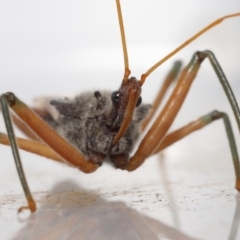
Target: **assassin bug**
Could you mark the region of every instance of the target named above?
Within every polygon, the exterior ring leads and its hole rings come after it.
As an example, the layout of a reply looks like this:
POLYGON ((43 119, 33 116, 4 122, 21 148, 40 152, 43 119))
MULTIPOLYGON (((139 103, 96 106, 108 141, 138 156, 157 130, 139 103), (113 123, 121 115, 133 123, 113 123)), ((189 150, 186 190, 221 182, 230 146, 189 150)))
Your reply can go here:
MULTIPOLYGON (((146 116, 150 105, 140 104, 141 100, 141 87, 146 79, 155 69, 189 43, 209 29, 219 23, 226 18, 239 16, 240 13, 227 16, 220 19, 211 24, 190 39, 157 63, 142 75, 140 81, 130 77, 130 71, 128 65, 128 57, 119 1, 117 1, 119 21, 120 25, 124 55, 125 71, 122 84, 119 90, 112 93, 94 92, 90 94, 81 95, 77 98, 73 100, 61 100, 53 99, 50 103, 41 109, 37 108, 31 110, 12 93, 6 93, 1 96, 1 106, 10 142, 21 180, 28 202, 28 206, 20 208, 20 210, 26 208, 32 211, 36 211, 36 206, 28 188, 21 166, 17 147, 12 127, 10 115, 8 109, 8 104, 17 115, 13 115, 13 120, 28 136, 35 138, 22 123, 22 121, 28 125, 46 144, 46 146, 40 142, 28 141, 17 139, 20 148, 60 161, 66 161, 70 164, 77 167, 84 172, 93 172, 100 166, 104 158, 108 156, 115 166, 119 168, 131 171, 139 167, 146 158, 175 142, 194 131, 203 127, 214 120, 221 118, 224 119, 233 156, 233 160, 237 179, 236 183, 236 187, 239 191, 239 163, 234 139, 228 119, 224 113, 214 112, 207 115, 179 130, 167 135, 166 134, 180 108, 195 77, 202 61, 206 58, 209 58, 221 82, 228 97, 234 112, 238 126, 240 126, 239 111, 236 101, 229 85, 217 61, 212 53, 208 51, 198 52, 194 54, 192 59, 188 66, 182 71, 177 84, 172 94, 161 112, 143 139, 134 155, 129 157, 132 146, 139 135, 139 131, 145 128, 161 99, 154 102, 151 112, 146 116), (76 113, 79 106, 79 102, 84 102, 93 104, 89 114, 81 124, 72 124, 82 120, 76 113), (63 123, 69 125, 70 129, 84 125, 84 131, 88 128, 88 133, 81 133, 77 138, 74 131, 64 130, 57 127, 63 123), (57 132, 68 140, 72 145, 67 142, 56 133, 52 129, 55 128, 57 132), (42 121, 37 115, 50 124, 51 128, 42 121), (97 111, 97 115, 92 115, 92 108, 97 111), (82 135, 86 134, 83 139, 87 142, 84 145, 82 135), (47 109, 51 105, 51 110, 47 109)), ((169 74, 170 81, 176 76, 180 68, 178 63, 169 74)), ((1 143, 8 144, 8 138, 1 133, 1 143)), ((162 89, 158 96, 162 96, 167 88, 167 82, 162 89)))

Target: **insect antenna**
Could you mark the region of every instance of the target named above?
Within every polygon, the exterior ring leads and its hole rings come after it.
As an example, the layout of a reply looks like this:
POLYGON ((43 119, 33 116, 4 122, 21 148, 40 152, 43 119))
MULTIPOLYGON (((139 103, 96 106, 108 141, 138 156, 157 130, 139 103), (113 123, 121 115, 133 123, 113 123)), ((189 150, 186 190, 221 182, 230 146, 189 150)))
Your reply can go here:
POLYGON ((130 69, 129 68, 129 64, 127 48, 125 35, 124 26, 123 22, 121 9, 120 0, 116 0, 117 10, 119 21, 120 31, 122 43, 123 52, 124 58, 124 62, 125 70, 123 80, 126 81, 127 81, 129 76, 131 73, 130 69))
POLYGON ((227 15, 216 20, 204 28, 186 41, 174 50, 159 61, 151 67, 143 74, 142 75, 140 81, 140 85, 142 86, 145 81, 146 78, 156 69, 166 61, 182 49, 186 46, 192 42, 204 33, 222 22, 226 19, 240 16, 240 12, 237 13, 228 15, 227 15))
POLYGON ((120 87, 119 92, 121 92, 122 99, 122 103, 119 104, 118 111, 117 109, 118 115, 117 120, 121 119, 122 121, 121 125, 117 134, 114 138, 112 142, 112 146, 116 145, 119 140, 123 136, 132 120, 134 112, 136 105, 141 93, 141 86, 139 81, 138 81, 134 78, 129 79, 129 75, 131 74, 129 67, 127 48, 125 35, 122 15, 120 3, 120 0, 116 0, 117 11, 118 15, 118 20, 119 24, 122 43, 122 46, 124 58, 124 62, 125 70, 122 83, 120 87))

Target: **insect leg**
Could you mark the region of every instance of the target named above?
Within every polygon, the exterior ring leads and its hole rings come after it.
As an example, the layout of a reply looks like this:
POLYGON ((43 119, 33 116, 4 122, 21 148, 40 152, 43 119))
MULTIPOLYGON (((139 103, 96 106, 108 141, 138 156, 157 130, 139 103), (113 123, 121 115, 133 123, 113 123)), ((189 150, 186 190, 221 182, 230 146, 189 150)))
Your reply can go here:
POLYGON ((236 121, 240 127, 240 111, 230 86, 219 64, 213 54, 209 51, 205 51, 201 52, 196 52, 193 56, 189 64, 184 68, 174 89, 172 93, 164 107, 156 119, 152 126, 146 134, 133 157, 132 156, 126 168, 127 170, 132 171, 139 167, 147 157, 151 155, 160 144, 167 132, 175 118, 183 103, 192 83, 196 76, 202 62, 206 57, 208 57, 222 85, 230 103, 235 115, 236 121))
MULTIPOLYGON (((42 156, 59 162, 64 162, 64 161, 60 156, 56 154, 53 150, 43 143, 30 140, 16 137, 15 139, 16 139, 18 147, 19 148, 26 151, 42 156)), ((10 143, 9 139, 7 135, 1 132, 0 133, 0 144, 6 145, 10 145, 10 143)))
POLYGON ((176 61, 173 66, 172 68, 165 78, 163 83, 159 90, 159 91, 152 105, 151 110, 148 115, 143 121, 141 124, 141 128, 143 132, 144 130, 151 120, 157 109, 161 103, 166 93, 170 86, 177 77, 180 72, 180 70, 182 66, 182 62, 180 61, 176 61))
POLYGON ((235 186, 238 191, 240 191, 240 171, 239 158, 235 140, 230 121, 226 113, 222 112, 214 111, 185 126, 167 135, 158 147, 154 152, 153 154, 154 154, 162 150, 176 142, 195 131, 199 130, 204 127, 216 120, 221 119, 223 119, 224 124, 227 135, 228 140, 230 147, 235 173, 236 178, 236 182, 235 186))
POLYGON ((15 126, 18 126, 16 127, 29 138, 36 141, 40 141, 40 139, 27 127, 25 123, 20 120, 15 114, 11 114, 12 120, 15 126))
POLYGON ((10 115, 7 102, 3 95, 0 98, 3 115, 6 128, 8 133, 9 139, 11 146, 13 155, 18 173, 24 192, 28 202, 28 206, 24 206, 19 209, 19 212, 23 210, 24 209, 28 209, 32 212, 36 211, 36 204, 32 196, 27 183, 24 172, 21 162, 20 156, 17 145, 14 132, 10 115))
POLYGON ((219 80, 227 97, 230 104, 232 108, 238 126, 239 132, 240 130, 240 112, 238 104, 230 85, 222 69, 215 56, 211 51, 207 50, 206 51, 198 52, 200 58, 208 58, 219 80))

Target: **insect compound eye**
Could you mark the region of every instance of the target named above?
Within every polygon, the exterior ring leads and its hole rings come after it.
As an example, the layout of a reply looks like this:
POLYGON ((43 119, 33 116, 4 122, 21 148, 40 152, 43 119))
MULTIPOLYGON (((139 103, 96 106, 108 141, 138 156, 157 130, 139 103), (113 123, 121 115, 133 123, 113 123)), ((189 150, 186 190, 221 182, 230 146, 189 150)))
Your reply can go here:
POLYGON ((141 95, 138 99, 136 106, 137 107, 142 103, 142 99, 141 95))
POLYGON ((118 91, 114 91, 111 96, 111 99, 114 104, 118 104, 120 101, 120 95, 118 91))

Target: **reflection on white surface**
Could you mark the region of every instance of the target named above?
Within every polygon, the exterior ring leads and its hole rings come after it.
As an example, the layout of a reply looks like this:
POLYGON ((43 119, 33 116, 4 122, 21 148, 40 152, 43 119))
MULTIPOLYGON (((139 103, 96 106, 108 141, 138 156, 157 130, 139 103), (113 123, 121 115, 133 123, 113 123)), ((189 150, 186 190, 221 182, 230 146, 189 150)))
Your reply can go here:
POLYGON ((39 207, 37 212, 24 220, 18 221, 18 227, 13 219, 17 218, 16 213, 17 208, 23 204, 25 200, 22 195, 8 195, 2 198, 4 204, 1 209, 1 216, 6 221, 1 223, 3 229, 15 229, 14 233, 3 233, 2 239, 19 239, 104 239, 160 239, 202 239, 238 239, 237 236, 239 225, 239 211, 240 207, 239 194, 234 202, 235 194, 232 190, 226 191, 220 191, 221 187, 217 184, 206 186, 190 186, 182 185, 180 190, 179 186, 173 189, 177 205, 177 209, 172 209, 172 203, 168 201, 168 197, 160 186, 156 186, 121 190, 91 191, 87 191, 72 183, 67 182, 58 184, 49 192, 38 192, 34 194, 39 207), (166 219, 170 215, 180 214, 180 226, 178 229, 173 226, 166 225, 166 219), (209 188, 211 192, 206 192, 209 188), (154 217, 147 217, 149 215, 154 217))
MULTIPOLYGON (((135 172, 129 173, 104 165, 93 174, 86 175, 73 168, 44 159, 21 151, 23 163, 30 186, 37 200, 39 211, 23 224, 18 221, 17 209, 25 203, 22 191, 9 147, 0 146, 0 219, 1 239, 11 239, 19 233, 27 234, 33 218, 50 217, 53 210, 59 212, 58 201, 63 205, 67 195, 73 197, 64 212, 70 216, 70 221, 81 221, 70 213, 79 203, 78 197, 87 190, 87 206, 92 206, 104 209, 108 207, 125 211, 134 215, 140 214, 139 219, 147 219, 146 215, 157 220, 159 224, 169 226, 169 232, 176 232, 174 219, 179 218, 179 232, 198 239, 225 239, 238 230, 239 210, 236 206, 236 196, 237 192, 234 188, 234 175, 230 152, 222 122, 218 121, 186 138, 163 152, 166 167, 160 171, 159 158, 151 158, 135 172), (67 184, 63 192, 53 193, 53 189, 56 183, 80 183, 78 187, 73 189, 67 184), (101 200, 99 205, 90 201, 92 196, 101 200), (161 175, 162 171, 168 176, 164 185, 161 175), (173 199, 169 201, 169 190, 173 199)), ((73 95, 85 90, 93 90, 106 88, 114 90, 118 87, 123 73, 123 59, 114 1, 71 1, 35 1, 29 2, 19 1, 2 1, 0 9, 1 24, 0 55, 0 92, 12 91, 30 106, 34 98, 43 95, 73 95)), ((219 17, 240 10, 239 2, 232 0, 194 1, 185 0, 177 1, 123 1, 122 5, 130 56, 130 64, 133 75, 137 77, 154 63, 197 31, 219 17)), ((195 50, 211 49, 217 56, 232 86, 238 100, 240 101, 239 69, 240 53, 240 19, 236 18, 225 22, 200 38, 174 57, 175 61, 182 58, 186 65, 195 50)), ((171 129, 175 129, 215 109, 227 112, 230 116, 238 146, 239 134, 231 110, 225 96, 207 60, 202 66, 183 107, 171 129)), ((174 61, 171 59, 149 77, 143 87, 143 101, 151 103, 161 81, 174 61)), ((151 222, 146 225, 139 225, 154 236, 158 233, 151 222)), ((96 219, 91 216, 88 227, 96 226, 96 219)), ((4 131, 3 119, 0 119, 0 130, 4 131)), ((239 231, 234 239, 240 239, 239 231)), ((40 229, 34 228, 35 233, 40 229)))
MULTIPOLYGON (((67 188, 74 189, 76 190, 69 192, 63 192, 61 184, 58 184, 48 196, 42 197, 43 203, 36 214, 34 214, 27 220, 25 225, 20 231, 16 233, 14 239, 24 239, 28 240, 37 239, 108 239, 127 239, 131 240, 138 239, 159 239, 158 237, 171 239, 188 240, 194 239, 165 224, 139 213, 121 202, 109 202, 102 199, 98 194, 80 189, 72 184, 68 184, 67 188)), ((66 185, 62 184, 66 189, 66 185)))

